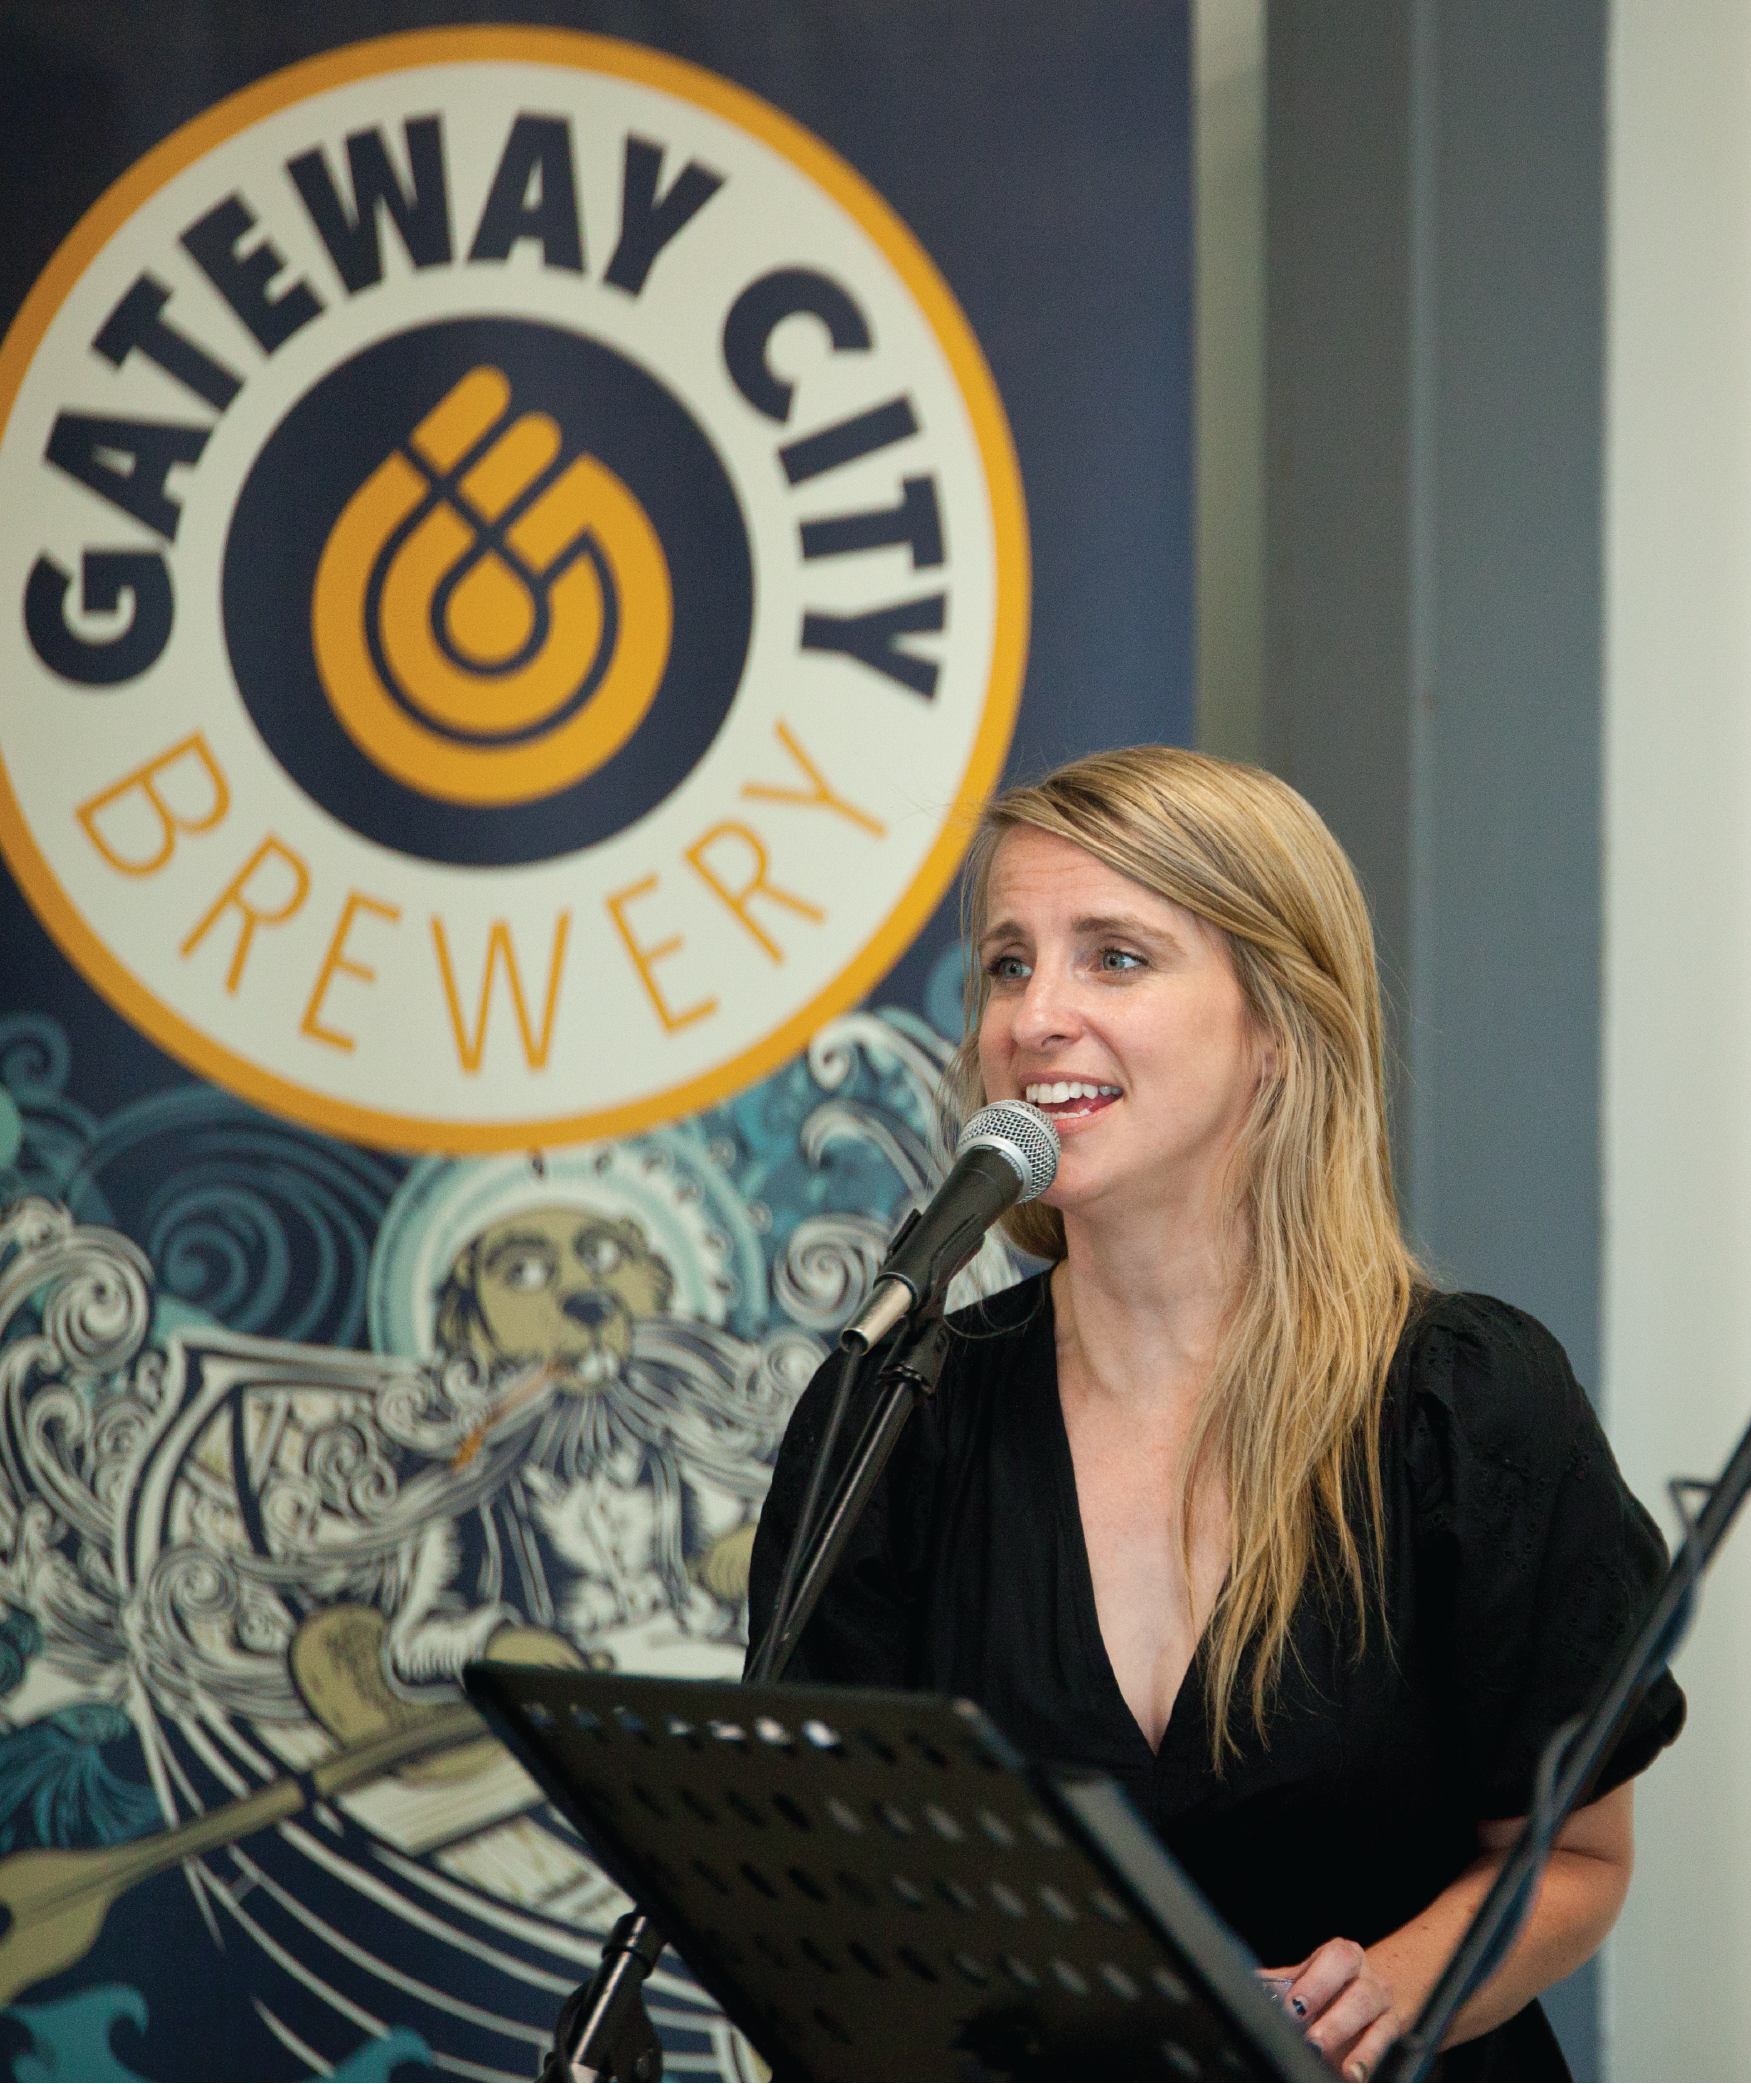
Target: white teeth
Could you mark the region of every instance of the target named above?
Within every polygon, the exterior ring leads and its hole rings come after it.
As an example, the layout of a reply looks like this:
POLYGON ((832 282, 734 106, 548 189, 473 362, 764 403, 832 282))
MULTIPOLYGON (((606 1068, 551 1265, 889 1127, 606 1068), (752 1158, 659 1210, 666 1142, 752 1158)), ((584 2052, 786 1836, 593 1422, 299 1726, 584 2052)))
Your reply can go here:
POLYGON ((1073 1100, 1120 1096, 1121 1089, 1112 1085, 1100 1085, 1078 1080, 1033 1083, 1026 1087, 1024 1097, 1032 1104, 1043 1106, 1060 1105, 1073 1100))

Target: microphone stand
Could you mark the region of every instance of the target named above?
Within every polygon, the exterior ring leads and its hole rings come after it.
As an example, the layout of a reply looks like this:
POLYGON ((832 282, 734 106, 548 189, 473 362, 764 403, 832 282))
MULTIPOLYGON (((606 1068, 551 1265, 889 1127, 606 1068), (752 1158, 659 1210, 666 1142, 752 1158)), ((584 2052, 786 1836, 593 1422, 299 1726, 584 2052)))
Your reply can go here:
MULTIPOLYGON (((911 1416, 923 1400, 934 1393, 947 1355, 948 1335, 939 1300, 898 1329, 877 1376, 875 1404, 818 1525, 799 1529, 808 1536, 789 1601, 776 1611, 749 1664, 747 1677, 760 1682, 780 1679, 911 1416)), ((554 2042, 538 2075, 540 2079, 658 2079, 662 2075, 660 2042, 642 2004, 642 1987, 663 1952, 664 1940, 648 1914, 636 1908, 619 1919, 605 1944, 597 1975, 569 1998, 556 2023, 554 2042)), ((832 1452, 838 1427, 830 1425, 821 1445, 823 1459, 832 1452)))
POLYGON ((1668 1487, 1685 1529, 1683 1540, 1642 1622, 1598 1685, 1585 1714, 1560 1726, 1541 1755, 1532 1810, 1513 1848, 1411 2028, 1388 2052, 1377 2074, 1383 2079, 1426 2078, 1457 2013, 1507 1957, 1530 1911, 1557 1831, 1586 1795, 1623 1722, 1676 1652, 1694 1613, 1701 1580, 1751 1489, 1751 1430, 1748 1425, 1719 1477, 1713 1480, 1675 1479, 1668 1487))
POLYGON ((934 1393, 946 1359, 949 1335, 939 1300, 929 1312, 914 1319, 902 1333, 877 1375, 875 1405, 818 1528, 809 1529, 809 1540, 789 1604, 775 1614, 749 1664, 747 1677, 761 1682, 780 1679, 909 1420, 921 1402, 934 1393))

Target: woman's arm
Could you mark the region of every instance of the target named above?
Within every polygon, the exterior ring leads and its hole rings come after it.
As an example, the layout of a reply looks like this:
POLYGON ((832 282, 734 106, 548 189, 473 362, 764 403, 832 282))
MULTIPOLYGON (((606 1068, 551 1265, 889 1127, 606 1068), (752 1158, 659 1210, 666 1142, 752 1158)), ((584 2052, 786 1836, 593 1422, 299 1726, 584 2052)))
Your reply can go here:
MULTIPOLYGON (((1416 1917, 1366 1950, 1349 1940, 1330 1940, 1294 1970, 1285 2001, 1306 2024, 1307 2036, 1348 2078, 1368 2077, 1393 2041, 1412 2024, 1520 1831, 1518 1820, 1481 1826, 1482 1856, 1416 1917)), ((1611 1929, 1627 1893, 1633 1862, 1633 1783, 1627 1782, 1572 1816, 1557 1835, 1528 1924, 1503 1965, 1460 2011, 1445 2044, 1472 2039, 1504 2021, 1591 1956, 1611 1929)))

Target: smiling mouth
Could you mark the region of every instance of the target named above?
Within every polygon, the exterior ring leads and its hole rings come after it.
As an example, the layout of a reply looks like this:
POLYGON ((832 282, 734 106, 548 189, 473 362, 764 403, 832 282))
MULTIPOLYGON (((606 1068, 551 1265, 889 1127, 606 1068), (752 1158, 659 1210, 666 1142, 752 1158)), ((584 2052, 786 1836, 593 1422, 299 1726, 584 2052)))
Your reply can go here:
POLYGON ((1085 1119, 1105 1109, 1123 1096, 1119 1086, 1072 1079, 1029 1083, 1024 1090, 1023 1098, 1059 1123, 1085 1119))

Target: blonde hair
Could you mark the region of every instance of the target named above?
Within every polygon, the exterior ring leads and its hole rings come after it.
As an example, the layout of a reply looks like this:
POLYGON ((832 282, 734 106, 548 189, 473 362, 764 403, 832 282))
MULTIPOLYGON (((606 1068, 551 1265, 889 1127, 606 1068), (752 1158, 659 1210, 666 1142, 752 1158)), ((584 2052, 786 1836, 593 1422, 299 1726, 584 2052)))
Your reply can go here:
MULTIPOLYGON (((1425 1278, 1402 1237, 1395 1203, 1387 1131, 1380 996, 1369 915, 1350 863, 1317 814, 1294 790, 1268 772, 1170 747, 1139 747, 1091 755, 986 806, 967 861, 963 908, 974 977, 966 1036, 951 1071, 962 1109, 984 1103, 977 1042, 990 986, 978 961, 994 858, 1005 834, 1026 827, 1065 839, 1142 887, 1194 913, 1218 932, 1273 1060, 1242 1127, 1231 1181, 1230 1221, 1243 1221, 1247 1250, 1237 1295, 1191 1438, 1181 1505, 1189 1563, 1192 1494, 1206 1470, 1225 1479, 1230 1512, 1229 1570, 1207 1633, 1206 1683, 1217 1762, 1232 1745, 1231 1715, 1249 1658, 1251 1715, 1262 1740, 1297 1606, 1308 1590, 1349 1589, 1362 1642, 1372 1593, 1378 1599, 1383 1540, 1379 1431, 1388 1367, 1425 1278)), ((1066 1252, 1062 1217, 1036 1202, 1011 1211, 1005 1226, 1022 1249, 1055 1262, 1066 1252)))

